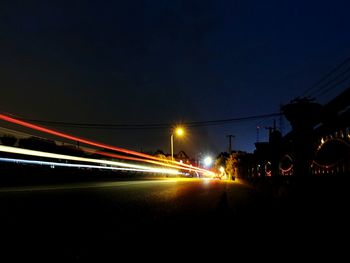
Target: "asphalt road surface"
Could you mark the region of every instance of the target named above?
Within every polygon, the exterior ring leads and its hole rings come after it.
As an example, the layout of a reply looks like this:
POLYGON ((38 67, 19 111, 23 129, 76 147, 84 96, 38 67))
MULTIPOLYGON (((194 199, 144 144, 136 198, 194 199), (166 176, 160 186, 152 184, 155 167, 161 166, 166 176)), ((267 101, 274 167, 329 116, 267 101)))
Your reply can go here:
MULTIPOLYGON (((322 223, 322 212, 308 213, 309 207, 305 207, 297 213, 288 209, 299 205, 294 204, 287 209, 285 202, 269 194, 259 191, 254 187, 238 181, 232 182, 213 180, 178 178, 180 179, 168 179, 103 182, 89 182, 47 186, 5 187, 0 188, 1 219, 2 239, 6 243, 1 246, 2 252, 11 253, 14 257, 19 256, 38 257, 49 254, 50 259, 68 258, 78 260, 106 257, 121 255, 125 249, 147 247, 152 249, 167 248, 186 248, 199 247, 211 249, 221 249, 234 244, 235 240, 248 245, 266 242, 267 237, 277 242, 295 237, 302 234, 314 238, 320 233, 319 224, 310 224, 317 220, 322 223)), ((327 231, 327 227, 323 226, 321 231, 327 231)))

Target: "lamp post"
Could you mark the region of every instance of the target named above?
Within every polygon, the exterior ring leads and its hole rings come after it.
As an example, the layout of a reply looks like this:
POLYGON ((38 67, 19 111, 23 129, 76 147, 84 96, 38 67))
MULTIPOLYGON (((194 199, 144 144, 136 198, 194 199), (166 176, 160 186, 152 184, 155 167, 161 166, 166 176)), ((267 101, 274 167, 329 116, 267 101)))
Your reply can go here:
POLYGON ((184 135, 184 129, 180 127, 178 127, 174 129, 171 135, 171 160, 174 161, 174 130, 177 136, 178 135, 180 137, 184 135))

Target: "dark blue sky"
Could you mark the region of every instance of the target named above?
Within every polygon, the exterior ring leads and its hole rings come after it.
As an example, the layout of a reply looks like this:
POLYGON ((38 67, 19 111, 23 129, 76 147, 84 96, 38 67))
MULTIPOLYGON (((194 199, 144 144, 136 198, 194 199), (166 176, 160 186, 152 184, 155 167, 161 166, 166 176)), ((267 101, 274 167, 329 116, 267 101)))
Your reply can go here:
MULTIPOLYGON (((130 122, 137 123, 181 122, 222 119, 278 112, 281 103, 286 103, 304 91, 350 54, 349 11, 350 1, 306 1, 292 0, 261 1, 255 0, 175 1, 23 1, 5 1, 0 2, 0 83, 1 87, 0 110, 29 118, 73 122, 110 123, 130 122)), ((196 152, 219 152, 227 149, 227 134, 235 134, 234 149, 253 151, 257 124, 263 127, 272 125, 272 119, 259 121, 236 123, 223 126, 205 127, 189 129, 187 139, 175 141, 175 150, 184 149, 192 154, 196 152)), ((135 131, 97 131, 77 129, 72 131, 76 134, 136 150, 169 150, 169 130, 135 131)), ((326 97, 318 98, 320 102, 325 102, 345 88, 340 86, 326 97)), ((267 131, 263 129, 260 133, 260 139, 266 139, 267 131)))

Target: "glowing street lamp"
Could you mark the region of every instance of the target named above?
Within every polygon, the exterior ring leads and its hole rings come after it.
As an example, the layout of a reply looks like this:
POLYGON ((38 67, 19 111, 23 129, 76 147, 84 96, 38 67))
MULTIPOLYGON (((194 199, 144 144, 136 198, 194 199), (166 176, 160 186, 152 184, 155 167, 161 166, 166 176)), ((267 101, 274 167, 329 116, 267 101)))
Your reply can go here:
POLYGON ((182 137, 184 134, 185 133, 183 128, 182 127, 178 127, 174 129, 171 135, 171 160, 174 161, 174 141, 173 136, 174 138, 174 132, 177 136, 182 137))

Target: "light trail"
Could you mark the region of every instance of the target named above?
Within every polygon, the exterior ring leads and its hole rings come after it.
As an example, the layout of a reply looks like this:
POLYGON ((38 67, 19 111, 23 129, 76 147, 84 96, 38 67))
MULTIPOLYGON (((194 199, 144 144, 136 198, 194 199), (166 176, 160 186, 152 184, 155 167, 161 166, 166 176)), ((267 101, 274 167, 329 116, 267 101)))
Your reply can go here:
POLYGON ((145 162, 153 164, 157 164, 157 165, 169 167, 177 169, 185 170, 190 172, 195 171, 204 174, 212 175, 215 174, 210 171, 191 166, 187 167, 181 167, 177 165, 170 164, 168 163, 150 160, 138 158, 136 157, 125 156, 111 153, 103 152, 96 152, 92 150, 88 149, 85 149, 86 152, 93 153, 109 157, 120 159, 132 160, 134 161, 145 162))
POLYGON ((123 152, 127 154, 136 155, 141 157, 153 159, 153 158, 157 159, 157 158, 149 155, 140 153, 135 151, 125 149, 100 143, 95 142, 74 136, 43 127, 23 121, 1 114, 0 115, 0 119, 9 122, 22 126, 39 131, 60 137, 71 140, 94 146, 99 148, 103 148, 120 152, 123 152))
POLYGON ((111 167, 95 165, 77 164, 73 164, 56 162, 33 160, 22 159, 10 158, 1 158, 0 156, 0 162, 16 163, 29 164, 37 165, 54 166, 62 167, 77 168, 86 168, 99 169, 110 170, 127 171, 144 172, 153 173, 154 171, 147 169, 137 169, 133 168, 117 167, 111 167))
MULTIPOLYGON (((149 155, 130 150, 101 143, 95 142, 85 139, 60 132, 50 129, 21 120, 1 114, 0 115, 0 119, 5 121, 25 127, 46 133, 66 139, 75 141, 100 148, 103 148, 111 150, 141 157, 148 159, 154 160, 162 163, 162 165, 166 166, 163 159, 159 158, 149 155)), ((191 170, 211 175, 214 175, 214 173, 208 170, 197 167, 192 166, 171 160, 170 162, 174 164, 178 169, 182 169, 185 167, 191 170)), ((122 159, 129 159, 125 156, 117 155, 122 159)), ((142 159, 137 161, 143 161, 142 159)))
POLYGON ((113 161, 106 160, 102 160, 90 158, 79 157, 67 155, 58 154, 39 151, 19 148, 1 145, 0 146, 0 152, 4 152, 32 156, 57 159, 73 161, 103 164, 108 165, 120 167, 137 169, 142 170, 147 170, 151 171, 155 173, 172 174, 181 174, 180 172, 174 169, 156 168, 142 165, 138 165, 113 161))

